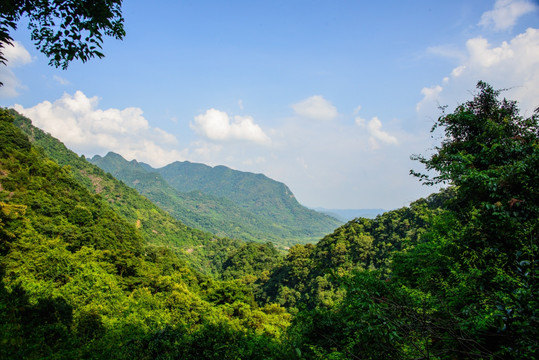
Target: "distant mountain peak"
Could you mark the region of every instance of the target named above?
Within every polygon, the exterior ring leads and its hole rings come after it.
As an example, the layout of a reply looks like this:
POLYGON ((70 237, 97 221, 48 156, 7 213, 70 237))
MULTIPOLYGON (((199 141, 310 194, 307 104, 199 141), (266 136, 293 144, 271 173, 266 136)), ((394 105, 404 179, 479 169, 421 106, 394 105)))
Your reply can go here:
POLYGON ((191 226, 216 233, 223 236, 236 237, 257 241, 273 241, 279 244, 286 240, 286 245, 292 245, 299 242, 316 241, 342 223, 333 217, 307 208, 299 204, 292 192, 285 184, 271 179, 265 175, 235 170, 223 165, 212 167, 205 164, 186 161, 177 161, 160 168, 154 168, 147 164, 126 160, 120 155, 110 152, 104 158, 95 157, 90 161, 133 187, 143 194, 157 203, 179 219, 191 226))

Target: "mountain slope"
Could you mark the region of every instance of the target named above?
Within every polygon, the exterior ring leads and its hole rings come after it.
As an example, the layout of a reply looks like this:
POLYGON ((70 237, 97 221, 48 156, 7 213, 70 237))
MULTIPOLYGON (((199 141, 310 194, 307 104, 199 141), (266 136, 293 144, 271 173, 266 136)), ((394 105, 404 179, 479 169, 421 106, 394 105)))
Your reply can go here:
POLYGON ((172 187, 156 172, 147 170, 147 165, 139 163, 135 160, 129 162, 119 155, 114 153, 109 153, 104 157, 96 155, 90 161, 112 175, 134 188, 149 199, 178 219, 190 226, 211 232, 217 235, 253 241, 264 241, 271 240, 278 243, 289 235, 282 229, 269 223, 263 218, 253 214, 227 199, 205 194, 199 191, 194 191, 187 193, 180 192, 172 187))
POLYGON ((296 243, 303 243, 311 241, 316 241, 342 223, 332 217, 307 208, 298 203, 291 191, 285 184, 271 179, 262 174, 256 174, 234 170, 224 166, 211 167, 206 165, 188 162, 175 162, 164 167, 153 170, 160 174, 166 182, 176 189, 181 192, 199 191, 205 194, 227 199, 256 216, 262 217, 274 228, 280 229, 296 243))
POLYGON ((34 146, 62 166, 67 166, 72 176, 83 185, 92 193, 106 200, 110 207, 131 225, 136 228, 147 244, 171 247, 182 254, 193 265, 199 270, 212 273, 214 266, 213 262, 219 263, 221 259, 229 250, 241 247, 241 241, 218 238, 212 234, 189 227, 176 219, 131 188, 104 171, 68 149, 58 140, 32 125, 30 120, 12 111, 11 113, 15 118, 13 123, 26 134, 34 146))
POLYGON ((281 266, 273 269, 265 281, 260 281, 262 289, 260 297, 263 301, 276 302, 288 306, 305 305, 312 307, 321 305, 330 306, 339 301, 344 294, 341 288, 342 277, 358 270, 376 270, 385 275, 389 274, 393 254, 402 251, 406 251, 415 246, 423 234, 429 229, 432 218, 443 211, 442 205, 452 194, 450 190, 444 190, 425 199, 420 199, 405 207, 387 212, 373 219, 359 218, 350 221, 324 237, 317 244, 297 245, 291 248, 281 266))
POLYGON ((340 222, 331 217, 303 207, 297 202, 288 188, 283 184, 270 179, 263 175, 240 172, 221 166, 213 168, 202 164, 186 163, 174 163, 160 169, 153 169, 147 164, 126 160, 116 153, 109 153, 104 157, 95 155, 90 161, 137 190, 181 221, 191 226, 219 235, 260 242, 271 241, 282 247, 317 240, 338 226, 340 222))

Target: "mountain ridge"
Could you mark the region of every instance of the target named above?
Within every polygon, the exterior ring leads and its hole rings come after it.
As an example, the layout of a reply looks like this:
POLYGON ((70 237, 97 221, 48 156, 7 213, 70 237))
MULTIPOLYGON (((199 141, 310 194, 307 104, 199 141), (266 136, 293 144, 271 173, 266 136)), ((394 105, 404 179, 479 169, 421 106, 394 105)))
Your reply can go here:
POLYGON ((206 164, 176 161, 161 168, 154 168, 147 164, 133 160, 129 161, 113 151, 104 156, 95 155, 90 161, 137 190, 187 225, 209 231, 218 235, 260 242, 271 241, 283 248, 299 243, 316 241, 343 223, 334 218, 307 208, 299 204, 287 186, 264 175, 238 171, 223 165, 212 167, 206 164))
POLYGON ((147 244, 171 248, 192 264, 196 269, 204 272, 213 270, 213 262, 219 262, 219 257, 232 248, 240 247, 242 241, 220 238, 214 234, 194 228, 178 220, 123 182, 114 178, 111 174, 92 164, 83 156, 79 156, 65 146, 62 142, 32 125, 31 120, 13 111, 14 125, 20 129, 29 139, 31 143, 45 155, 60 165, 68 168, 73 177, 88 189, 91 193, 104 199, 110 207, 131 225, 135 227, 147 244), (211 260, 206 254, 211 254, 211 260))

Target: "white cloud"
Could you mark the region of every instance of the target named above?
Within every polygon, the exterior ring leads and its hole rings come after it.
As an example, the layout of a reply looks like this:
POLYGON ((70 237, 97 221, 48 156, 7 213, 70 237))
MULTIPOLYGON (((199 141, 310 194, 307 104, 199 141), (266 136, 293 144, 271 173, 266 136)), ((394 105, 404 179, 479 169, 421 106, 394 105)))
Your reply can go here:
POLYGON ((368 123, 367 127, 374 138, 388 144, 398 144, 398 142, 397 138, 391 135, 386 132, 381 130, 382 126, 382 124, 380 120, 376 117, 375 117, 368 123))
POLYGON ((364 119, 358 116, 355 119, 355 123, 360 127, 367 129, 370 136, 368 142, 371 149, 379 149, 379 142, 396 145, 398 144, 398 139, 394 136, 382 130, 382 123, 378 117, 374 117, 368 122, 364 119))
POLYGON ((4 56, 7 60, 7 65, 10 67, 15 67, 27 64, 32 61, 31 56, 29 53, 21 43, 17 41, 13 41, 13 45, 4 47, 3 52, 4 56))
POLYGON ((337 109, 330 102, 319 95, 315 95, 308 98, 298 103, 292 105, 293 110, 300 116, 313 119, 320 120, 331 120, 337 117, 338 115, 337 109))
POLYGON ((10 98, 15 97, 19 95, 17 89, 21 87, 20 82, 12 71, 8 68, 0 64, 0 81, 4 84, 0 88, 0 98, 10 98))
POLYGON ((270 139, 254 121, 252 117, 248 116, 234 116, 232 123, 229 116, 226 112, 220 111, 212 108, 208 110, 203 114, 196 116, 194 124, 191 124, 191 128, 200 134, 212 140, 217 140, 221 141, 230 140, 245 140, 254 142, 260 144, 267 144, 272 143, 270 139))
POLYGON ((474 88, 477 81, 482 80, 490 84, 496 89, 510 89, 502 95, 508 99, 517 100, 523 113, 529 115, 539 104, 539 29, 529 28, 523 33, 516 36, 508 41, 504 41, 497 46, 492 45, 487 39, 480 37, 469 39, 466 43, 467 56, 464 62, 453 69, 447 79, 443 81, 444 86, 437 85, 430 88, 422 89, 423 99, 416 105, 416 110, 423 115, 427 114, 431 115, 436 112, 438 105, 456 105, 470 98, 470 93, 474 88))
POLYGON ((537 6, 529 1, 525 0, 497 0, 494 6, 494 9, 486 12, 482 15, 479 25, 486 27, 493 26, 495 30, 504 30, 512 28, 516 23, 519 17, 528 13, 536 10, 537 6))
POLYGON ((366 120, 358 116, 355 119, 355 123, 360 127, 365 127, 367 123, 366 120))
POLYGON ((179 144, 177 139, 174 135, 167 132, 159 128, 154 128, 153 130, 153 134, 149 134, 151 138, 155 138, 155 140, 160 142, 163 144, 171 145, 175 145, 179 144))
POLYGON ((498 47, 492 48, 486 39, 478 37, 467 41, 466 45, 469 55, 469 62, 471 66, 475 66, 479 68, 487 68, 498 64, 503 61, 514 57, 514 52, 511 46, 505 41, 498 47))
POLYGON ((12 46, 6 46, 3 50, 3 54, 7 61, 6 65, 0 64, 0 81, 4 84, 0 89, 0 97, 7 98, 15 97, 19 95, 17 89, 22 87, 19 80, 17 78, 12 69, 30 63, 32 59, 29 53, 20 42, 14 41, 12 46))
MULTIPOLYGON (((466 68, 466 66, 465 65, 461 65, 453 69, 452 73, 450 74, 454 77, 459 77, 463 73, 466 68)), ((444 83, 450 82, 449 81, 450 77, 444 77, 444 83)))
POLYGON ((95 154, 103 154, 109 151, 117 152, 129 160, 135 158, 140 161, 144 161, 156 166, 161 166, 184 158, 181 152, 164 146, 177 144, 176 138, 163 130, 150 127, 140 108, 131 107, 121 110, 112 108, 104 110, 97 108, 99 101, 97 97, 88 98, 84 93, 78 91, 73 95, 65 94, 59 99, 53 102, 45 101, 30 108, 24 108, 20 105, 14 105, 15 110, 31 119, 34 125, 46 131, 63 142, 68 147, 76 152, 91 156, 95 154))
POLYGON ((440 85, 438 85, 428 88, 426 87, 421 90, 421 92, 424 96, 422 100, 416 105, 416 111, 421 111, 424 107, 437 101, 438 98, 443 89, 440 85))

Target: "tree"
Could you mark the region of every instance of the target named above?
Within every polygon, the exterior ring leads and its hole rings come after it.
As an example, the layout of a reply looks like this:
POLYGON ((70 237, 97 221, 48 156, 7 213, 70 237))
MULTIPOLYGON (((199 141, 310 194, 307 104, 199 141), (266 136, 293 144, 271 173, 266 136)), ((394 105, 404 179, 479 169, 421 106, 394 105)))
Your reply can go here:
POLYGON ((448 183, 455 186, 457 190, 451 207, 463 222, 478 219, 483 222, 482 233, 489 238, 490 244, 497 239, 506 251, 516 250, 515 235, 525 229, 529 232, 537 231, 536 222, 539 215, 539 141, 539 107, 530 118, 520 117, 516 101, 498 100, 500 91, 483 82, 478 82, 477 87, 480 92, 473 99, 458 107, 454 113, 441 116, 433 129, 440 127, 444 128, 445 136, 441 144, 430 158, 419 156, 412 157, 425 165, 427 169, 436 171, 437 175, 433 176, 411 172, 429 185, 439 183, 448 183), (531 227, 523 226, 529 221, 531 227))
POLYGON ((417 256, 424 246, 418 246, 413 252, 395 260, 399 265, 407 257, 410 262, 397 273, 406 278, 405 271, 416 268, 427 274, 429 254, 445 254, 447 270, 441 269, 438 262, 431 274, 445 272, 446 276, 419 286, 438 295, 458 324, 459 329, 467 329, 474 343, 482 345, 481 351, 507 358, 537 358, 535 340, 539 335, 537 289, 536 279, 539 274, 537 257, 539 228, 539 108, 528 118, 521 117, 516 101, 499 100, 500 91, 481 81, 477 85, 478 92, 473 99, 461 105, 452 114, 443 114, 433 129, 441 128, 445 131, 442 143, 430 157, 413 156, 436 174, 430 175, 411 172, 427 184, 446 183, 453 186, 455 195, 448 203, 451 214, 451 231, 434 231, 430 236, 438 241, 439 247, 417 256))
POLYGON ((12 45, 11 31, 16 30, 18 21, 25 15, 29 21, 28 27, 32 30, 31 38, 34 42, 36 47, 50 59, 49 65, 66 69, 72 60, 79 59, 85 62, 96 56, 100 58, 104 56, 101 51, 104 35, 118 39, 122 39, 125 35, 121 10, 122 0, 3 0, 0 4, 0 63, 6 64, 7 60, 3 53, 3 48, 7 45, 12 45))

